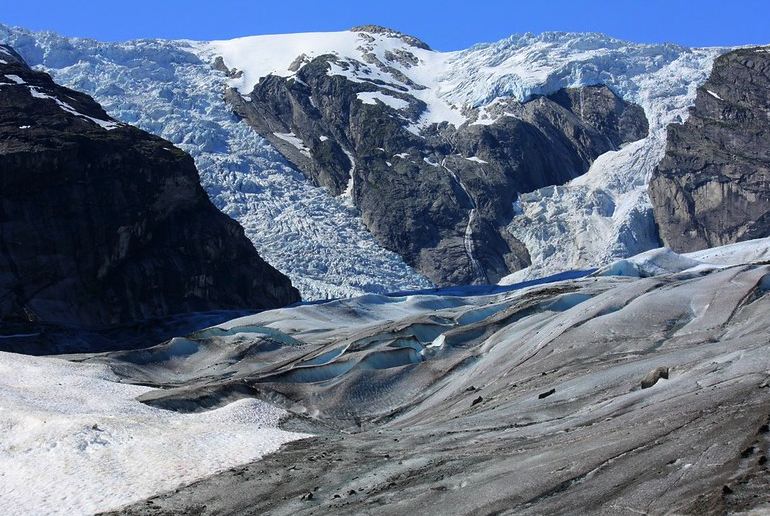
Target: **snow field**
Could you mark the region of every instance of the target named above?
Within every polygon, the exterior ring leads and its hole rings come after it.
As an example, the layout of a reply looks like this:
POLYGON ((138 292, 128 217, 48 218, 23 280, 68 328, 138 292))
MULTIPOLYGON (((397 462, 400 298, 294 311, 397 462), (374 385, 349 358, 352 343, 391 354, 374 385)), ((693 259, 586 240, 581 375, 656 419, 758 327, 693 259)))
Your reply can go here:
POLYGON ((116 509, 121 506, 188 483, 221 470, 255 460, 277 450, 282 444, 307 436, 277 429, 278 422, 286 412, 258 400, 244 399, 215 410, 192 414, 182 414, 151 407, 136 401, 136 397, 153 389, 119 383, 107 366, 73 363, 58 359, 0 353, 0 472, 0 514, 17 514, 21 508, 25 514, 85 514, 116 509))

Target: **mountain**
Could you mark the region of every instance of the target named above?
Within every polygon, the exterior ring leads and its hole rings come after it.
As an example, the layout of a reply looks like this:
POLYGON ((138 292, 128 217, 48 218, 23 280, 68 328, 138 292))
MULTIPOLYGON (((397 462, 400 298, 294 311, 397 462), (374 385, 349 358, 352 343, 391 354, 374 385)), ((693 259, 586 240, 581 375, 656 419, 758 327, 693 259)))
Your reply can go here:
POLYGON ((201 183, 216 207, 240 223, 261 256, 289 277, 305 299, 323 299, 329 297, 346 297, 366 292, 383 292, 407 288, 427 288, 432 284, 404 263, 403 259, 378 245, 354 210, 322 189, 316 188, 297 171, 266 141, 235 117, 223 98, 227 76, 199 57, 192 42, 149 40, 121 43, 109 43, 77 38, 64 38, 52 33, 40 33, 0 26, 0 42, 8 42, 31 64, 51 74, 60 83, 90 94, 115 118, 162 137, 192 156, 200 173, 201 183))
POLYGON ((524 35, 458 52, 434 52, 424 43, 387 28, 364 26, 346 32, 253 37, 199 44, 200 53, 229 75, 227 99, 250 123, 317 183, 350 199, 361 209, 364 222, 383 245, 395 250, 437 284, 494 281, 533 262, 524 274, 529 276, 604 263, 657 245, 657 236, 645 190, 649 174, 659 158, 666 124, 684 111, 718 50, 692 50, 672 45, 634 45, 596 34, 545 33, 539 36, 524 35), (558 94, 561 89, 603 85, 626 101, 643 105, 651 125, 636 118, 635 132, 609 146, 578 146, 573 152, 565 151, 564 139, 554 135, 576 134, 574 127, 534 127, 532 131, 521 131, 534 120, 548 119, 534 109, 534 99, 558 94), (557 203, 551 201, 554 189, 540 187, 563 184, 585 172, 596 158, 607 151, 618 151, 611 171, 604 171, 588 186, 566 187, 557 203), (647 138, 626 150, 618 147, 648 134, 647 138), (544 143, 530 137, 534 133, 545 134, 544 143))
MULTIPOLYGON (((64 513, 113 511, 117 514, 367 514, 371 513, 482 514, 754 514, 770 509, 770 309, 770 238, 767 225, 768 50, 690 49, 673 45, 636 45, 597 34, 525 34, 455 52, 438 52, 414 37, 374 25, 333 33, 261 36, 209 42, 150 40, 104 43, 0 26, 0 38, 18 47, 0 46, 0 349, 27 342, 43 348, 49 327, 76 324, 85 331, 109 330, 116 348, 62 357, 32 357, 0 351, 1 512, 64 513), (211 325, 208 309, 271 308, 299 299, 288 278, 261 260, 254 246, 297 282, 306 298, 344 297, 266 310, 211 325), (170 330, 191 309, 195 331, 170 330), (57 85, 45 71, 63 83, 95 95, 105 109, 85 94, 57 85), (138 343, 124 341, 125 324, 142 334, 138 343), (245 223, 245 231, 216 207, 245 223), (682 253, 725 241, 730 245, 682 253)), ((72 350, 83 337, 75 331, 61 339, 72 350)))
POLYGON ((50 325, 88 330, 99 330, 184 313, 217 310, 254 310, 281 307, 300 299, 290 280, 262 260, 237 223, 216 209, 201 187, 192 158, 169 142, 111 118, 91 97, 56 84, 47 74, 30 69, 18 54, 8 46, 0 46, 0 295, 0 317, 5 333, 10 329, 50 325))
POLYGON ((650 193, 662 239, 665 244, 678 251, 692 251, 770 235, 770 104, 770 48, 741 49, 720 56, 715 62, 709 79, 699 88, 695 103, 686 122, 669 126, 665 156, 655 170, 650 182, 650 193))
MULTIPOLYGON (((412 37, 381 28, 362 27, 342 32, 251 37, 217 42, 143 40, 124 43, 106 43, 0 27, 0 39, 12 42, 27 60, 53 74, 58 80, 94 95, 112 116, 163 136, 192 154, 201 173, 202 182, 216 206, 242 223, 261 255, 290 277, 307 299, 429 287, 432 283, 405 264, 406 260, 441 282, 492 281, 532 262, 504 282, 540 276, 558 271, 596 266, 658 245, 658 237, 646 191, 649 174, 663 155, 667 123, 687 116, 687 109, 721 49, 690 49, 673 45, 636 45, 597 34, 550 33, 518 36, 456 52, 437 52, 412 37), (629 144, 618 140, 616 131, 595 118, 582 119, 565 107, 569 89, 588 87, 610 94, 607 101, 641 105, 648 125, 647 137, 629 144), (366 135, 331 116, 308 122, 310 96, 300 96, 303 86, 295 78, 308 75, 320 81, 314 88, 337 87, 358 119, 353 125, 376 120, 366 135), (509 143, 511 133, 524 150, 544 139, 569 164, 565 167, 543 166, 541 175, 513 166, 501 171, 492 157, 509 143), (373 181, 388 180, 388 196, 347 180, 354 160, 351 130, 365 138, 357 143, 369 164, 356 163, 356 175, 368 173, 373 181), (261 131, 269 141, 231 114, 234 109, 244 115, 247 105, 281 121, 274 131, 261 131), (550 133, 525 117, 546 118, 533 107, 542 104, 570 124, 550 133), (257 91, 297 90, 274 105, 249 96, 264 77, 257 91), (590 136, 591 143, 563 138, 574 128, 590 136), (382 152, 376 143, 386 134, 398 134, 382 152), (305 135, 290 132, 292 127, 315 127, 305 135), (313 166, 313 151, 326 167, 313 166), (485 178, 497 178, 484 188, 485 178)), ((643 125, 633 125, 633 139, 643 136, 643 125)))
POLYGON ((348 196, 377 240, 439 285, 495 283, 511 272, 529 265, 529 254, 507 229, 513 215, 513 204, 519 193, 566 182, 587 171, 595 157, 647 135, 647 121, 640 107, 623 102, 606 87, 587 87, 558 91, 552 96, 537 96, 525 102, 498 102, 496 118, 463 123, 458 127, 444 122, 419 129, 419 121, 431 108, 418 98, 420 89, 408 89, 415 83, 404 75, 401 83, 383 85, 373 79, 349 78, 328 73, 344 64, 348 70, 361 70, 367 62, 383 70, 403 66, 410 71, 424 61, 411 52, 420 49, 397 48, 380 61, 374 53, 364 53, 361 61, 326 55, 307 61, 289 79, 269 74, 245 96, 230 88, 226 95, 233 108, 312 180, 334 194, 348 196))

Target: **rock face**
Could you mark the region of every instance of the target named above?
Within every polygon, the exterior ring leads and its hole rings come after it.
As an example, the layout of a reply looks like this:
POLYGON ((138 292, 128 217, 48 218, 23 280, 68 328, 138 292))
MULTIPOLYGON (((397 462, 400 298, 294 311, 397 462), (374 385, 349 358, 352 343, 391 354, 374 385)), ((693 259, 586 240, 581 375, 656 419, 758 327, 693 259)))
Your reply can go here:
POLYGON ((279 307, 300 299, 289 280, 263 261, 239 225, 213 207, 201 187, 192 158, 166 141, 112 119, 90 97, 55 84, 48 75, 31 70, 10 47, 0 46, 0 320, 5 324, 45 323, 87 329, 97 329, 180 313, 226 309, 259 309, 279 307))
POLYGON ((394 67, 418 62, 416 56, 402 49, 399 53, 386 53, 382 59, 375 53, 363 53, 365 62, 339 59, 331 54, 308 60, 301 55, 292 67, 296 74, 288 78, 271 74, 261 79, 247 96, 231 88, 225 95, 235 110, 307 176, 336 195, 346 195, 359 210, 367 227, 384 247, 400 254, 409 263, 439 285, 497 282, 503 276, 529 265, 528 251, 506 228, 514 213, 514 204, 519 194, 550 185, 562 184, 586 172, 594 158, 627 142, 647 135, 647 122, 642 109, 621 100, 604 86, 559 91, 551 96, 536 96, 523 103, 507 98, 484 111, 485 120, 477 109, 468 113, 470 120, 458 128, 448 123, 434 124, 420 131, 416 125, 429 107, 423 101, 389 83, 354 79, 361 70, 377 70, 417 91, 421 87, 394 67))
POLYGON ((695 104, 686 123, 669 125, 666 155, 653 173, 649 190, 662 240, 668 246, 678 251, 691 251, 770 235, 770 103, 770 52, 766 49, 739 49, 719 57, 715 62, 710 78, 698 91, 695 104))

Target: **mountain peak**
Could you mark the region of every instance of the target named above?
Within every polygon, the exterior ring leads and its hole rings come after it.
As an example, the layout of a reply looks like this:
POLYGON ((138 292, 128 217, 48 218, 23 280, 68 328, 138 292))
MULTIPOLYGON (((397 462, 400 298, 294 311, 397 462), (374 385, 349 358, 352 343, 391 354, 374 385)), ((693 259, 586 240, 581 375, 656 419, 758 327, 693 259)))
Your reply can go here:
POLYGON ((425 42, 415 37, 390 28, 372 24, 367 24, 365 25, 355 26, 350 29, 351 32, 362 32, 374 34, 381 34, 400 38, 407 43, 415 47, 427 50, 432 50, 425 42))

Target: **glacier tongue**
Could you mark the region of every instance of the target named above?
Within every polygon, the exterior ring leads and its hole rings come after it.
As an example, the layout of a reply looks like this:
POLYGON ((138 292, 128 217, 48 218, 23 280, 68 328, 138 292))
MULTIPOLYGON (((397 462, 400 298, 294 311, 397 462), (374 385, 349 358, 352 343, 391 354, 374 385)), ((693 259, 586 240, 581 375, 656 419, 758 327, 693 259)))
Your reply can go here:
POLYGON ((61 37, 52 33, 36 33, 0 25, 0 39, 14 47, 29 63, 50 73, 59 83, 90 94, 115 118, 166 138, 193 156, 201 176, 201 182, 216 206, 241 224, 263 258, 291 278, 305 300, 350 296, 432 286, 429 281, 406 265, 401 257, 380 247, 366 229, 357 213, 323 189, 314 187, 267 142, 234 116, 222 98, 228 77, 199 59, 192 42, 152 40, 116 43, 61 37))

